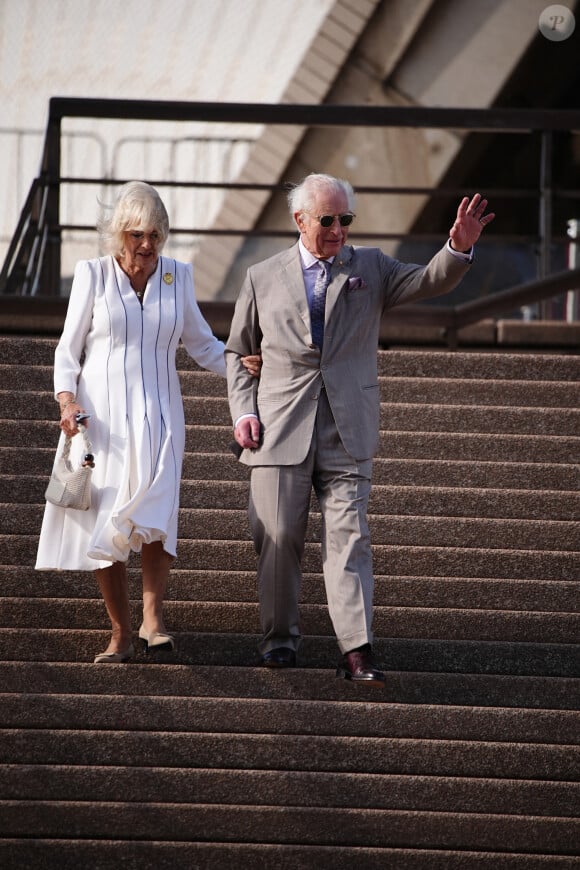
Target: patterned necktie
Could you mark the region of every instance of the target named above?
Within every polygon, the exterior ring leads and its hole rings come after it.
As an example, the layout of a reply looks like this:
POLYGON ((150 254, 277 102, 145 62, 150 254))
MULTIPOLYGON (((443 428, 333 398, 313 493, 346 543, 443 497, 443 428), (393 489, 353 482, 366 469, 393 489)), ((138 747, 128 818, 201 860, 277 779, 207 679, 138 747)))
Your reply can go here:
POLYGON ((324 329, 326 292, 330 279, 331 264, 327 261, 319 259, 320 271, 317 277, 313 291, 311 310, 311 329, 313 342, 322 350, 324 329))

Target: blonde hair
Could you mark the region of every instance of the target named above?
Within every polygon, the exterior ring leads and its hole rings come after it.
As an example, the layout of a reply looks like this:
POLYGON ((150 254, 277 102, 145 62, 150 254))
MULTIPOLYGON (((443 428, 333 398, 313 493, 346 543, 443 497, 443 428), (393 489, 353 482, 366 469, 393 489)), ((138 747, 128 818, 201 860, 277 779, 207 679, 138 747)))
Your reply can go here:
POLYGON ((143 181, 131 181, 121 187, 113 204, 111 205, 100 202, 100 212, 97 222, 97 228, 103 251, 117 257, 122 254, 124 246, 124 232, 131 230, 145 230, 152 229, 160 233, 159 251, 161 251, 169 235, 169 218, 165 207, 156 189, 143 181))

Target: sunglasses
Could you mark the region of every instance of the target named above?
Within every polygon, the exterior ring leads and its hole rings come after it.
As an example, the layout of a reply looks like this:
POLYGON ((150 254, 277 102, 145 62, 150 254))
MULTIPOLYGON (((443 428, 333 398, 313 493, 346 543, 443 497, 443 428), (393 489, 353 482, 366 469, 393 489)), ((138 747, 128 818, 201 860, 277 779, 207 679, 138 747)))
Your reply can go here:
POLYGON ((342 227, 351 225, 356 214, 350 212, 337 215, 325 214, 327 215, 310 215, 319 221, 320 225, 325 228, 329 228, 333 225, 335 218, 338 218, 340 224, 342 227))

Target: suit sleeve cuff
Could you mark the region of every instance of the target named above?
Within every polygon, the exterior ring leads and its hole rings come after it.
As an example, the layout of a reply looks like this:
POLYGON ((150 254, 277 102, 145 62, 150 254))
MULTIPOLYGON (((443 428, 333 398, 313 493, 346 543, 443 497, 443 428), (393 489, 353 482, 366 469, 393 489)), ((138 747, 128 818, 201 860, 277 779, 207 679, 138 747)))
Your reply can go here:
POLYGON ((469 252, 460 252, 453 249, 451 245, 451 240, 449 239, 447 243, 447 249, 451 255, 469 265, 473 264, 474 258, 474 247, 472 246, 469 252))
POLYGON ((234 428, 237 426, 240 421, 244 419, 251 418, 259 419, 257 415, 254 413, 246 413, 241 415, 235 420, 234 424, 234 428))

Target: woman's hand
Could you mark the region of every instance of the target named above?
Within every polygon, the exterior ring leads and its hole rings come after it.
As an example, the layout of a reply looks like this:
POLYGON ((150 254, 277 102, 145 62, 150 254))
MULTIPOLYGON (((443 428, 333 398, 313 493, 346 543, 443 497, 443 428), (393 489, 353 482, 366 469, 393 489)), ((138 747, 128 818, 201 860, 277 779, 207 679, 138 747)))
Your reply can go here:
MULTIPOLYGON (((77 413, 84 413, 84 410, 76 400, 73 393, 62 392, 58 394, 57 398, 59 402, 61 415, 60 420, 60 427, 65 434, 72 437, 78 433, 78 427, 76 417, 77 413)), ((84 424, 86 427, 87 423, 85 420, 84 424)))
POLYGON ((241 357, 241 362, 250 374, 255 377, 259 377, 260 375, 262 364, 262 358, 260 353, 252 355, 244 356, 241 357))
MULTIPOLYGON (((78 427, 76 419, 76 415, 82 412, 83 410, 79 404, 75 402, 70 404, 64 411, 61 416, 60 427, 65 434, 72 437, 78 433, 78 427)), ((87 421, 83 421, 83 425, 87 426, 87 421)))

